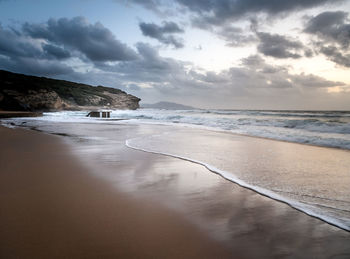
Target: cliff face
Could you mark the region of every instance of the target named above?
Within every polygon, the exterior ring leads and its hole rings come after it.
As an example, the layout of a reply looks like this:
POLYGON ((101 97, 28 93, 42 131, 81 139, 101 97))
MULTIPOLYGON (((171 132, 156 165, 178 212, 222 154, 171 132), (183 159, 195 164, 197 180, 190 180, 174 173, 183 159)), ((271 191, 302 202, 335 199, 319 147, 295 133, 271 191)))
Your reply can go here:
POLYGON ((140 99, 121 90, 102 86, 95 87, 88 85, 75 83, 67 81, 51 79, 47 78, 22 75, 0 70, 0 109, 5 110, 30 111, 44 111, 67 110, 84 110, 100 108, 111 109, 135 109, 139 108, 139 103, 140 99))

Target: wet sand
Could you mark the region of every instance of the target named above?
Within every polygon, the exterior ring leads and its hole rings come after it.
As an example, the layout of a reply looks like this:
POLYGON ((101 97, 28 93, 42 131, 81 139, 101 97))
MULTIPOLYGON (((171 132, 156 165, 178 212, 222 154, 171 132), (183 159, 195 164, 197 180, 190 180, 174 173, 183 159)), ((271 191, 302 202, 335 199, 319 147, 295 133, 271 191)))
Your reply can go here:
MULTIPOLYGON (((14 251, 21 251, 24 258, 27 251, 35 251, 43 257, 63 251, 74 257, 155 257, 191 258, 195 257, 214 258, 350 258, 350 233, 309 216, 283 204, 232 183, 196 164, 166 156, 147 153, 131 149, 124 145, 126 139, 163 133, 169 130, 178 131, 173 127, 150 125, 106 125, 63 123, 51 124, 41 125, 41 129, 63 136, 69 145, 69 150, 56 139, 46 135, 24 131, 1 129, 1 137, 6 130, 7 139, 1 138, 1 146, 13 147, 10 153, 3 151, 0 156, 17 176, 2 176, 0 191, 8 196, 0 195, 2 205, 11 198, 11 203, 6 203, 6 213, 1 212, 1 222, 7 221, 5 231, 0 232, 0 240, 5 240, 6 250, 1 247, 8 255, 14 251), (18 163, 14 160, 17 156, 26 159, 40 159, 35 162, 18 163), (84 172, 84 167, 66 155, 71 155, 89 169, 84 172), (32 173, 27 174, 29 166, 34 166, 32 173), (29 151, 34 148, 40 157, 29 151), (47 147, 60 146, 56 151, 47 147), (77 170, 65 169, 72 165, 77 170), (43 173, 44 167, 51 175, 43 173), (25 236, 18 233, 30 233, 25 236), (159 225, 165 219, 166 223, 159 225)), ((185 133, 181 142, 195 143, 195 136, 185 133)), ((197 134, 200 138, 205 137, 207 142, 214 139, 209 134, 203 135, 197 134)))
POLYGON ((266 195, 291 204, 295 207, 336 224, 350 231, 350 151, 333 148, 314 146, 240 135, 196 129, 180 127, 167 133, 130 140, 127 142, 133 147, 139 148, 165 154, 171 154, 177 157, 183 157, 190 160, 208 164, 212 167, 214 172, 221 174, 229 180, 237 181, 246 186, 266 195), (297 204, 293 201, 303 202, 297 204))
MULTIPOLYGON (((61 123, 57 133, 68 133, 73 143, 72 148, 81 160, 92 168, 95 176, 105 180, 124 192, 137 197, 145 197, 180 213, 207 233, 218 240, 234 253, 242 254, 247 258, 350 258, 350 233, 307 215, 285 204, 263 196, 251 190, 243 188, 209 171, 200 165, 168 156, 153 154, 131 149, 125 146, 125 140, 141 136, 141 143, 146 144, 150 136, 156 136, 151 138, 150 144, 160 138, 165 149, 180 152, 190 152, 195 158, 202 154, 205 159, 219 156, 226 163, 225 159, 235 150, 237 167, 241 169, 244 164, 257 171, 260 164, 253 163, 260 158, 258 153, 275 151, 281 154, 284 148, 287 154, 294 154, 295 144, 254 138, 218 133, 162 125, 102 124, 78 124, 61 123), (263 141, 270 150, 262 148, 263 141), (227 150, 223 154, 219 153, 220 148, 227 150), (94 136, 87 139, 83 136, 94 136), (231 137, 235 143, 230 142, 231 137), (249 164, 250 158, 253 164, 249 164)), ((287 156, 282 161, 280 156, 271 156, 270 163, 266 170, 273 172, 281 168, 275 164, 281 161, 287 165, 287 156)), ((308 147, 314 155, 319 154, 320 149, 301 145, 300 148, 308 147)), ((328 156, 333 155, 332 150, 328 150, 328 156)), ((289 160, 289 164, 295 164, 294 160, 289 160)), ((153 148, 160 148, 157 143, 153 148)))
POLYGON ((18 111, 1 111, 0 109, 0 118, 6 118, 23 117, 38 117, 42 116, 42 113, 40 112, 36 112, 18 111))
POLYGON ((31 131, 18 129, 14 130, 0 127, 0 163, 1 167, 0 180, 0 258, 221 258, 234 257, 219 243, 209 238, 196 227, 180 216, 154 203, 145 200, 133 198, 117 191, 108 184, 87 173, 85 166, 73 159, 69 149, 56 137, 31 131))

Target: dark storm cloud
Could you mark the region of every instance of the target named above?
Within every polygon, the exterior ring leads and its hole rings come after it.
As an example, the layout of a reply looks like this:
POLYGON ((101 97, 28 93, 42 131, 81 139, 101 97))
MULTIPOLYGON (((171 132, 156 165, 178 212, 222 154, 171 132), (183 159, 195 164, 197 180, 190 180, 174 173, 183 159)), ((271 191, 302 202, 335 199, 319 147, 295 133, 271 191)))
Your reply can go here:
POLYGON ((251 44, 257 42, 257 36, 253 34, 248 31, 238 27, 236 27, 229 25, 224 25, 213 31, 215 33, 222 39, 226 41, 226 45, 228 46, 235 47, 243 46, 249 44, 251 44))
POLYGON ((267 56, 271 56, 275 58, 292 58, 296 59, 302 57, 305 48, 302 43, 296 40, 287 38, 287 37, 281 35, 262 32, 256 32, 258 38, 259 38, 260 42, 257 47, 259 52, 267 56))
POLYGON ((93 66, 94 63, 102 63, 108 61, 128 61, 137 59, 138 55, 135 51, 118 41, 111 32, 100 23, 90 24, 83 18, 77 17, 78 18, 68 19, 63 18, 58 20, 52 19, 45 23, 41 24, 33 24, 25 23, 20 29, 4 28, 0 25, 0 68, 28 74, 51 76, 56 75, 71 74, 75 71, 67 64, 64 61, 71 58, 77 58, 86 65, 93 66))
POLYGON ((334 81, 330 81, 325 79, 321 77, 310 74, 308 74, 308 75, 303 73, 298 75, 293 75, 291 78, 294 84, 304 86, 302 87, 306 87, 325 88, 337 86, 344 86, 345 84, 341 82, 334 81))
POLYGON ((56 58, 62 58, 70 54, 62 49, 54 49, 54 46, 45 45, 43 46, 39 43, 34 41, 30 38, 24 37, 20 32, 9 29, 5 29, 0 26, 0 68, 3 69, 21 73, 50 76, 73 73, 72 69, 66 65, 56 62, 56 58))
POLYGON ((261 82, 265 81, 265 87, 289 87, 296 88, 294 87, 309 88, 311 87, 316 88, 320 88, 338 86, 342 86, 346 85, 343 82, 331 81, 325 79, 321 77, 315 75, 302 73, 300 74, 290 74, 287 68, 283 66, 271 65, 267 63, 258 55, 254 55, 242 60, 243 69, 248 69, 256 78, 260 78, 261 82))
POLYGON ((157 0, 128 0, 127 4, 128 3, 132 3, 140 5, 147 9, 151 10, 157 13, 160 13, 159 7, 163 5, 162 4, 161 1, 157 0))
POLYGON ((199 101, 205 99, 210 95, 212 96, 212 91, 219 89, 224 82, 230 79, 213 72, 199 73, 194 67, 192 63, 180 61, 172 58, 165 58, 160 56, 157 49, 145 43, 138 43, 137 48, 141 59, 130 62, 125 62, 111 66, 105 65, 99 69, 107 72, 116 74, 126 89, 137 95, 149 100, 160 100, 165 99, 175 101, 181 99, 188 99, 189 103, 195 100, 199 101), (129 85, 135 85, 139 88, 134 87, 130 88, 129 85), (214 82, 220 82, 218 84, 214 82))
POLYGON ((64 47, 79 51, 92 61, 100 62, 111 61, 119 61, 132 60, 137 58, 136 53, 126 45, 117 40, 110 30, 104 27, 101 23, 89 24, 85 18, 81 17, 76 17, 71 19, 63 18, 57 20, 55 19, 50 19, 47 23, 38 25, 39 24, 31 24, 27 23, 23 25, 23 31, 29 36, 36 39, 42 39, 47 40, 55 44, 64 46, 64 47))
POLYGON ((48 44, 44 44, 42 47, 45 52, 48 56, 50 56, 54 57, 58 59, 66 59, 70 57, 72 57, 71 56, 70 52, 64 49, 63 48, 48 44))
POLYGON ((72 73, 73 71, 70 67, 57 61, 57 59, 64 59, 70 56, 69 52, 55 46, 40 43, 30 38, 23 36, 20 32, 10 29, 5 29, 0 26, 0 68, 16 72, 30 74, 50 76, 55 75, 59 75, 67 73, 72 73))
POLYGON ((266 13, 272 16, 290 12, 292 11, 304 9, 322 5, 328 3, 340 2, 339 1, 329 0, 305 0, 283 1, 257 0, 224 0, 220 1, 184 0, 177 0, 177 2, 192 12, 198 15, 197 19, 203 23, 217 25, 222 24, 227 21, 234 21, 247 15, 259 13, 266 13))
POLYGON ((310 19, 310 21, 308 22, 304 31, 311 34, 315 34, 325 41, 334 41, 339 44, 341 48, 348 49, 350 42, 350 23, 346 23, 348 15, 349 14, 345 12, 340 11, 336 12, 324 12, 310 19))
POLYGON ((288 69, 284 66, 271 65, 267 64, 263 58, 259 55, 252 55, 250 56, 242 59, 241 62, 241 66, 244 67, 258 71, 259 73, 268 74, 283 73, 287 73, 288 69))
POLYGON ((304 32, 305 32, 316 37, 317 39, 315 46, 318 52, 323 54, 330 60, 341 66, 350 67, 350 23, 348 23, 348 13, 340 11, 335 12, 324 12, 316 16, 311 18, 307 23, 304 32))
POLYGON ((28 39, 19 35, 15 32, 14 31, 5 29, 0 25, 0 54, 11 57, 38 57, 43 54, 39 46, 36 45, 28 39))
MULTIPOLYGON (((306 0, 284 1, 258 0, 223 0, 219 1, 211 0, 207 1, 197 0, 175 0, 176 3, 192 14, 192 25, 202 29, 211 31, 227 42, 227 46, 237 47, 256 42, 256 35, 249 33, 249 30, 244 29, 232 26, 233 23, 244 18, 256 19, 256 15, 262 13, 266 14, 270 17, 287 14, 291 12, 319 6, 327 4, 334 4, 338 2, 342 2, 342 0, 306 0)), ((302 56, 312 56, 312 52, 308 50, 301 51, 295 41, 286 40, 282 42, 274 42, 279 45, 268 47, 263 41, 260 46, 262 53, 279 58, 298 58, 302 56), (282 43, 289 50, 283 50, 282 43)), ((165 5, 165 1, 147 1, 133 0, 132 2, 142 5, 150 9, 160 8, 165 5)), ((276 38, 270 40, 280 41, 284 39, 276 38)))
POLYGON ((184 31, 174 22, 166 22, 165 20, 162 24, 162 26, 159 26, 153 23, 145 24, 147 23, 142 23, 141 22, 140 27, 144 28, 141 30, 148 36, 153 37, 162 36, 163 34, 172 33, 183 33, 184 31))
POLYGON ((342 52, 335 47, 333 46, 326 46, 320 48, 320 52, 326 56, 332 61, 336 63, 345 67, 349 67, 350 69, 350 54, 342 52))
POLYGON ((336 86, 344 86, 343 82, 335 82, 310 74, 291 74, 286 67, 267 64, 263 58, 259 55, 251 56, 242 60, 241 66, 236 66, 220 72, 208 71, 204 71, 197 68, 191 63, 180 61, 170 58, 161 57, 156 49, 147 44, 139 43, 137 47, 140 57, 138 60, 117 64, 112 66, 105 64, 98 68, 103 71, 116 74, 125 88, 132 90, 134 94, 145 97, 149 100, 165 99, 174 101, 178 100, 189 103, 211 102, 227 106, 228 107, 234 98, 254 98, 262 94, 268 96, 270 92, 277 96, 288 93, 292 93, 297 96, 300 92, 321 89, 336 86), (130 86, 133 85, 133 90, 130 86))
POLYGON ((6 70, 14 72, 27 74, 31 75, 50 76, 68 75, 74 73, 72 68, 64 64, 51 60, 43 60, 23 57, 9 58, 4 57, 0 57, 0 68, 6 70))
POLYGON ((99 68, 102 70, 112 72, 118 73, 123 80, 130 80, 139 82, 152 83, 165 83, 171 81, 173 76, 180 76, 184 71, 185 62, 178 61, 174 59, 161 57, 158 52, 158 50, 145 43, 138 43, 137 48, 140 58, 137 60, 128 62, 124 62, 111 66, 107 64, 100 64, 99 68))
POLYGON ((134 88, 133 93, 146 98, 146 100, 160 100, 179 101, 184 103, 210 106, 232 107, 232 104, 238 103, 244 106, 243 100, 257 101, 263 96, 272 101, 276 98, 282 100, 287 96, 293 95, 296 100, 303 100, 305 93, 318 92, 326 93, 327 87, 344 86, 345 84, 341 82, 330 81, 318 76, 310 74, 291 74, 286 67, 267 64, 261 56, 255 55, 242 60, 241 66, 235 66, 220 72, 198 70, 193 64, 159 56, 157 50, 146 44, 138 44, 139 55, 143 57, 136 61, 130 62, 124 65, 119 65, 108 68, 113 72, 121 75, 122 80, 127 88, 130 85, 136 85, 140 87, 134 88))
POLYGON ((180 48, 184 47, 183 42, 182 44, 182 39, 175 38, 172 34, 177 33, 182 33, 184 32, 176 23, 172 22, 163 22, 161 27, 159 25, 152 23, 147 23, 141 22, 139 26, 144 36, 147 36, 156 39, 162 43, 168 45, 173 45, 175 49, 176 48, 180 48))

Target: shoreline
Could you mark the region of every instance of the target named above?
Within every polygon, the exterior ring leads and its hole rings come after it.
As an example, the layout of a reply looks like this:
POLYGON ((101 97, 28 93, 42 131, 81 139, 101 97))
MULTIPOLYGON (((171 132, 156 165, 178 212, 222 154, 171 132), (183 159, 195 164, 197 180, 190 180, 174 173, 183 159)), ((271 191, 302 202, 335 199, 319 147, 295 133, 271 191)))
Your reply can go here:
POLYGON ((128 140, 126 140, 126 146, 132 149, 148 153, 154 154, 171 157, 192 163, 202 166, 209 171, 238 186, 247 189, 265 197, 278 202, 282 203, 299 212, 323 222, 344 231, 350 233, 350 227, 343 225, 339 222, 334 222, 334 220, 327 220, 321 215, 316 214, 312 212, 304 210, 300 208, 301 204, 299 206, 297 201, 289 200, 283 197, 276 193, 271 192, 273 193, 267 194, 272 191, 266 190, 259 187, 253 186, 239 179, 232 179, 232 177, 226 176, 228 172, 223 171, 209 164, 207 164, 201 161, 191 159, 191 158, 179 156, 174 154, 166 153, 143 149, 142 148, 134 147, 128 143, 128 140))
MULTIPOLYGON (((350 240, 349 233, 297 210, 283 203, 279 202, 237 185, 211 172, 199 165, 175 158, 157 154, 151 154, 131 149, 125 146, 125 140, 141 135, 141 146, 152 142, 156 147, 160 144, 182 151, 186 150, 190 153, 200 150, 206 152, 199 147, 195 148, 198 143, 216 142, 221 150, 224 143, 233 149, 237 149, 239 159, 237 163, 244 158, 244 154, 239 154, 245 149, 238 149, 227 141, 229 136, 210 134, 206 131, 182 130, 170 126, 158 125, 141 125, 122 124, 118 125, 84 124, 84 132, 74 129, 67 124, 62 126, 62 132, 68 132, 73 136, 73 144, 79 146, 75 151, 83 161, 90 161, 98 173, 94 174, 112 183, 118 188, 122 186, 125 192, 141 197, 149 197, 157 202, 175 209, 206 231, 213 237, 218 237, 234 251, 238 249, 249 258, 260 258, 283 257, 287 254, 302 258, 309 258, 313 256, 320 258, 329 258, 338 252, 342 252, 350 255, 350 248, 347 244, 350 240), (93 136, 96 140, 88 140, 83 144, 77 135, 84 136, 93 136), (118 175, 113 171, 116 167, 123 168, 124 174, 118 175), (164 136, 157 141, 149 136, 164 136), (212 135, 219 137, 224 137, 224 140, 215 140, 212 135), (269 243, 268 249, 264 248, 267 239, 269 243), (166 132, 171 132, 171 139, 167 134, 161 135, 166 132), (105 161, 100 164, 95 161, 105 161), (254 246, 254 250, 249 249, 254 246), (134 160, 138 161, 135 165, 134 160)), ((256 149, 263 143, 271 143, 270 141, 254 138, 245 138, 237 135, 234 141, 240 141, 244 146, 253 147, 244 150, 254 158, 259 158, 256 149)), ((302 145, 295 145, 287 143, 279 143, 278 147, 291 148, 302 145)), ((209 154, 217 152, 217 149, 210 150, 209 154)), ((277 170, 271 164, 268 169, 277 170)), ((223 157, 221 152, 218 157, 223 157)))
MULTIPOLYGON (((265 192, 271 192, 268 190, 258 190, 253 186, 241 180, 237 179, 232 179, 223 175, 228 172, 221 172, 222 170, 218 169, 212 165, 186 157, 182 157, 177 155, 142 149, 140 148, 134 147, 128 144, 128 141, 133 139, 126 139, 125 145, 129 148, 143 152, 150 153, 158 155, 167 156, 182 160, 202 166, 211 172, 218 175, 224 179, 243 188, 250 190, 256 193, 265 197, 284 204, 297 211, 311 217, 319 220, 325 223, 340 229, 349 233, 350 233, 350 228, 347 226, 342 226, 341 223, 335 222, 334 224, 333 220, 328 220, 321 216, 312 212, 306 211, 298 207, 298 202, 294 202, 283 197, 275 197, 280 195, 274 192, 273 195, 268 194, 265 192)), ((194 125, 186 125, 188 124, 180 125, 176 124, 170 125, 166 123, 160 123, 141 123, 147 125, 153 125, 177 127, 187 127, 191 129, 206 130, 213 132, 222 134, 226 134, 238 137, 245 137, 255 139, 260 139, 269 141, 286 143, 300 145, 304 145, 324 149, 332 149, 345 151, 350 153, 350 150, 336 147, 321 146, 312 144, 305 143, 291 142, 292 141, 274 139, 266 137, 254 136, 243 134, 236 133, 225 130, 221 130, 202 127, 191 127, 194 125)), ((36 128, 22 128, 28 130, 33 130, 39 132, 43 134, 67 137, 71 137, 69 135, 57 133, 50 133, 40 130, 36 128)), ((127 120, 129 119, 100 119, 106 121, 120 121, 127 120)), ((137 123, 131 122, 132 125, 137 125, 137 123)))
POLYGON ((43 112, 38 112, 20 111, 4 111, 0 110, 0 119, 5 119, 21 117, 41 117, 43 114, 43 112))
MULTIPOLYGON (((146 140, 150 148, 145 148, 142 142, 142 138, 135 138, 126 140, 126 146, 133 149, 159 155, 167 156, 197 164, 218 175, 224 179, 243 188, 248 189, 258 194, 278 202, 285 204, 299 212, 347 232, 350 233, 350 227, 348 217, 343 221, 316 210, 305 207, 303 203, 297 200, 294 200, 287 196, 281 195, 273 190, 259 185, 254 184, 236 175, 234 170, 226 170, 221 167, 217 167, 214 163, 208 162, 208 157, 204 156, 193 156, 200 150, 204 148, 209 153, 213 151, 215 154, 220 148, 220 144, 210 145, 200 144, 207 142, 214 144, 215 140, 209 140, 214 136, 228 136, 226 137, 217 137, 216 142, 227 145, 228 140, 234 138, 237 143, 240 141, 241 145, 236 145, 232 142, 230 148, 239 147, 246 152, 246 155, 251 156, 251 149, 246 150, 243 146, 246 146, 246 142, 251 142, 250 146, 262 145, 266 150, 262 152, 255 152, 256 158, 260 163, 259 156, 265 156, 273 161, 275 161, 271 155, 272 153, 267 150, 273 145, 282 150, 301 151, 305 153, 306 157, 302 163, 315 164, 316 169, 312 169, 316 172, 319 168, 323 174, 325 170, 322 165, 329 167, 332 159, 324 157, 328 162, 319 161, 316 167, 318 155, 324 156, 328 151, 331 157, 350 161, 350 150, 330 147, 311 145, 305 145, 305 144, 246 135, 223 131, 219 131, 188 127, 187 129, 174 131, 173 138, 182 139, 182 137, 187 137, 187 133, 192 134, 195 136, 205 135, 207 139, 201 138, 196 141, 194 136, 189 142, 183 141, 175 142, 161 136, 153 136, 151 141, 146 140), (166 146, 171 147, 176 145, 181 146, 183 150, 192 150, 184 153, 175 148, 166 148, 166 146), (155 142, 155 149, 150 143, 155 142), (197 148, 190 149, 195 144, 197 148), (132 144, 136 139, 136 145, 132 144), (160 143, 166 143, 161 146, 160 143), (166 150, 174 150, 171 152, 166 150)), ((299 158, 295 160, 291 159, 285 164, 289 169, 290 174, 294 168, 289 161, 294 161, 300 164, 300 156, 291 156, 286 152, 289 158, 295 157, 299 158)), ((333 170, 341 170, 345 173, 344 166, 349 168, 350 164, 346 163, 338 167, 333 167, 333 170)), ((244 160, 244 156, 240 155, 239 152, 231 151, 237 157, 244 160)), ((225 154, 230 154, 230 150, 226 148, 226 152, 220 152, 221 157, 226 156, 225 154)), ((267 166, 266 170, 277 171, 273 167, 267 166)), ((349 174, 343 180, 349 183, 349 174)), ((259 166, 251 168, 254 170, 259 170, 259 166)), ((235 161, 239 167, 240 162, 236 159, 235 161)), ((227 162, 227 159, 219 159, 227 162)), ((315 177, 315 173, 309 175, 315 177)))
POLYGON ((0 247, 0 256, 4 258, 60 258, 65 257, 114 258, 118 257, 131 258, 141 257, 146 258, 211 258, 218 257, 227 258, 231 255, 223 246, 205 235, 194 226, 179 216, 158 205, 148 201, 137 200, 125 194, 119 192, 103 181, 93 177, 86 172, 86 168, 78 163, 67 146, 57 137, 21 129, 11 129, 0 127, 1 164, 4 165, 0 177, 0 199, 2 206, 0 214, 1 229, 0 236, 2 243, 0 247))
MULTIPOLYGON (((234 132, 230 130, 222 129, 214 127, 200 125, 187 123, 165 122, 153 121, 155 122, 146 121, 142 121, 141 124, 151 125, 170 126, 188 128, 202 130, 207 130, 213 132, 221 133, 226 134, 230 134, 234 136, 242 136, 244 137, 262 139, 272 141, 283 142, 288 143, 308 146, 322 148, 327 148, 346 151, 350 153, 350 149, 348 148, 338 146, 324 145, 304 142, 300 142, 275 138, 255 135, 251 135, 244 133, 240 133, 234 132)), ((22 112, 0 111, 0 118, 7 119, 22 117, 41 117, 43 114, 43 112, 22 112), (24 113, 29 115, 20 116, 19 114, 17 117, 16 113, 24 113), (5 114, 6 117, 2 117, 1 113, 5 114), (12 112, 16 115, 11 116, 12 112)), ((99 121, 109 122, 122 121, 129 121, 134 119, 132 118, 111 118, 107 119, 100 117, 99 121)), ((77 111, 79 110, 62 110, 58 111, 49 111, 46 113, 64 112, 77 111)), ((134 124, 136 125, 141 122, 135 122, 131 121, 130 124, 134 124)), ((348 111, 343 111, 333 110, 336 112, 350 112, 348 111)), ((265 111, 263 110, 246 110, 249 111, 265 111)), ((309 111, 312 112, 327 112, 325 111, 309 111)), ((81 123, 94 123, 92 122, 78 122, 81 123)), ((78 111, 90 111, 91 109, 84 110, 78 111)), ((280 111, 278 110, 265 110, 268 111, 280 111)), ((286 111, 293 112, 293 110, 284 110, 286 111)), ((147 110, 149 108, 142 108, 138 108, 147 110)), ((244 110, 236 110, 239 111, 246 111, 244 110)))
MULTIPOLYGON (((60 123, 48 126, 55 130, 50 133, 45 133, 49 128, 43 127, 45 134, 39 133, 43 137, 52 138, 51 134, 62 135, 55 138, 68 144, 73 156, 87 168, 87 176, 103 182, 115 191, 117 196, 121 192, 123 197, 131 197, 137 201, 143 201, 168 209, 200 230, 200 237, 208 237, 212 240, 217 240, 220 247, 220 252, 228 251, 230 258, 264 258, 293 256, 299 258, 309 258, 313 256, 320 258, 327 258, 342 253, 350 256, 350 249, 348 245, 350 237, 348 232, 309 216, 285 204, 278 202, 235 184, 209 171, 201 166, 175 158, 133 150, 125 146, 125 140, 133 136, 154 135, 168 129, 163 126, 149 125, 111 124, 107 125, 60 123), (112 136, 112 145, 103 144, 105 138, 109 143, 112 136)), ((193 130, 183 135, 185 143, 188 138, 194 140, 193 130)), ((260 143, 259 138, 250 141, 254 146, 260 143)), ((212 136, 204 135, 208 141, 212 141, 212 136)), ((181 135, 178 129, 170 127, 176 133, 181 135)), ((243 137, 237 136, 237 140, 246 141, 243 137)), ((207 258, 217 258, 215 255, 207 258)))
MULTIPOLYGON (((323 148, 327 148, 346 151, 350 152, 350 149, 334 146, 319 145, 310 143, 297 142, 289 141, 290 140, 277 139, 261 136, 250 135, 242 133, 238 133, 228 130, 211 127, 203 126, 202 125, 179 123, 167 122, 161 123, 163 122, 142 122, 142 124, 151 125, 172 126, 177 127, 181 127, 200 130, 207 130, 213 132, 225 134, 230 134, 234 136, 241 136, 251 138, 267 140, 272 141, 282 142, 294 144, 303 145, 314 147, 323 148)), ((124 120, 131 120, 129 119, 121 119, 124 120)), ((137 125, 136 121, 134 125, 137 125)))

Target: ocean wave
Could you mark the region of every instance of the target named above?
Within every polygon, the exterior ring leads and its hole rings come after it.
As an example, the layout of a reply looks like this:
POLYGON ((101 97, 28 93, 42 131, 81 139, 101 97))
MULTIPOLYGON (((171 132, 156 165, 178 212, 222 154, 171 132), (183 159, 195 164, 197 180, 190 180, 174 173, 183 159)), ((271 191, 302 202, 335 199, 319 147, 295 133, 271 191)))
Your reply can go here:
POLYGON ((67 111, 52 113, 44 113, 44 117, 40 118, 32 118, 38 120, 44 120, 68 122, 72 122, 77 121, 87 123, 91 122, 98 123, 111 123, 116 119, 120 119, 135 120, 140 122, 159 123, 163 124, 174 123, 178 125, 197 126, 213 130, 220 130, 229 131, 237 134, 241 134, 307 144, 346 149, 350 149, 350 112, 340 111, 323 111, 319 112, 311 111, 261 111, 217 110, 178 110, 174 111, 153 109, 140 109, 135 111, 125 110, 112 111, 110 120, 91 118, 86 118, 87 112, 81 111, 75 112, 67 111))
MULTIPOLYGON (((126 140, 125 145, 130 148, 141 151, 151 153, 163 155, 172 157, 180 159, 201 165, 210 171, 221 176, 226 179, 243 187, 275 200, 282 202, 308 215, 319 219, 330 224, 338 227, 347 231, 350 231, 350 220, 346 218, 337 218, 329 215, 324 211, 316 206, 320 205, 304 202, 288 198, 273 191, 254 185, 248 183, 242 180, 237 177, 231 172, 224 171, 219 169, 212 165, 205 162, 201 161, 188 157, 183 156, 176 154, 160 151, 153 148, 147 148, 142 145, 143 141, 143 137, 139 138, 126 140)), ((331 209, 331 206, 326 207, 331 209)))
MULTIPOLYGON (((347 111, 260 111, 240 110, 196 110, 196 112, 198 112, 222 115, 232 115, 241 114, 253 116, 265 116, 288 117, 292 117, 313 118, 311 117, 320 118, 348 118, 350 117, 350 113, 347 111)), ((195 110, 190 110, 190 112, 194 111, 195 110)))
MULTIPOLYGON (((286 117, 280 116, 268 117, 266 111, 264 116, 249 115, 245 112, 235 111, 234 114, 221 114, 205 113, 193 111, 141 110, 134 111, 113 111, 110 119, 86 118, 87 112, 74 112, 68 111, 53 113, 45 113, 44 117, 32 118, 18 118, 8 121, 9 126, 14 122, 19 125, 24 121, 35 121, 34 125, 39 126, 47 132, 53 127, 51 122, 71 122, 102 124, 107 123, 111 124, 128 123, 128 121, 119 122, 114 119, 129 119, 129 123, 152 123, 172 125, 174 123, 179 126, 193 127, 214 130, 225 131, 253 136, 300 143, 331 147, 346 149, 350 149, 350 135, 348 130, 350 123, 346 116, 340 117, 333 117, 332 121, 327 117, 312 118, 308 117, 304 119, 293 117, 286 117)), ((344 229, 350 230, 350 223, 348 218, 346 223, 343 221, 329 216, 316 209, 315 206, 321 205, 325 207, 325 203, 321 204, 307 204, 287 198, 278 192, 266 189, 250 184, 239 179, 231 172, 220 170, 208 162, 191 159, 193 154, 185 156, 158 151, 144 146, 144 141, 128 140, 126 144, 130 147, 149 152, 172 156, 200 164, 204 166, 211 171, 220 175, 225 178, 242 186, 253 190, 264 195, 283 202, 308 214, 323 220, 344 229)), ((316 201, 321 197, 312 196, 316 201)), ((323 114, 326 112, 321 112, 318 114, 323 114)), ((6 121, 1 121, 1 123, 6 123, 6 121)), ((332 209, 330 205, 328 209, 332 209)))

